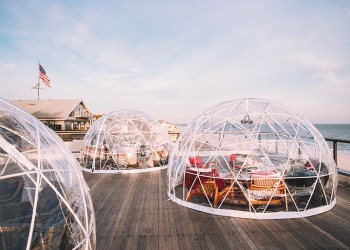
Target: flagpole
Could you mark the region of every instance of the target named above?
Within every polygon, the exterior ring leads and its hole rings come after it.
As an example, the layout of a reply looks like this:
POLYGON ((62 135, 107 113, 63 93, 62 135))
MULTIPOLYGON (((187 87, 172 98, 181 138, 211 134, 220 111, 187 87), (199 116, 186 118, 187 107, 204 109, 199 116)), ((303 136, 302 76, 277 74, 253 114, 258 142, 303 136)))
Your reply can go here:
MULTIPOLYGON (((40 92, 39 94, 40 86, 40 77, 38 72, 38 82, 37 86, 38 92, 38 101, 40 98, 40 92)), ((38 64, 38 69, 40 72, 40 61, 38 64)))

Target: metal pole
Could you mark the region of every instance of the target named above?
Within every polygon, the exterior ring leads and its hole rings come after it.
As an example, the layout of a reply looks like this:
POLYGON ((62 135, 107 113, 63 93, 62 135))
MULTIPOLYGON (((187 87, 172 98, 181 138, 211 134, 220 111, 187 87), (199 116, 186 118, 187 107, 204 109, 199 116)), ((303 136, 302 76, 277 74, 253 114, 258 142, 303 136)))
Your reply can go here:
POLYGON ((276 155, 278 152, 278 140, 277 139, 279 138, 277 134, 275 136, 275 149, 276 155))
POLYGON ((333 143, 333 157, 336 164, 337 164, 337 141, 334 140, 333 143))
MULTIPOLYGON (((40 91, 39 93, 40 87, 40 80, 39 71, 38 74, 38 82, 37 86, 38 92, 38 101, 40 98, 40 91)), ((38 64, 38 69, 40 72, 40 61, 38 64)))

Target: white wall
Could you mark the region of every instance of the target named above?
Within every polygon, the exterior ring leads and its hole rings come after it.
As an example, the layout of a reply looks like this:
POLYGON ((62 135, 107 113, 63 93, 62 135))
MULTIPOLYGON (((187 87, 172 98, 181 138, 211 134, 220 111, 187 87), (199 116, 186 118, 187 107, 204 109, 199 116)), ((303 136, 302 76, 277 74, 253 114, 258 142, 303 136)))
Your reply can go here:
POLYGON ((68 148, 77 159, 79 158, 79 154, 82 146, 83 140, 74 140, 72 141, 66 141, 65 143, 68 148))

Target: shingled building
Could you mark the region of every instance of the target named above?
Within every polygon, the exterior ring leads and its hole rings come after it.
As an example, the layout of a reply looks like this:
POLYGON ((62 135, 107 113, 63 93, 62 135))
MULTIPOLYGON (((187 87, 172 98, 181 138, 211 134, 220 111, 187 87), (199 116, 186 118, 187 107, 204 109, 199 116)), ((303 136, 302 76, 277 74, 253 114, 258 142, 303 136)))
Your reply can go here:
POLYGON ((13 104, 19 107, 35 117, 52 129, 63 139, 65 140, 82 139, 87 131, 90 127, 93 121, 93 115, 88 109, 85 103, 80 99, 55 99, 51 100, 8 100, 13 104))

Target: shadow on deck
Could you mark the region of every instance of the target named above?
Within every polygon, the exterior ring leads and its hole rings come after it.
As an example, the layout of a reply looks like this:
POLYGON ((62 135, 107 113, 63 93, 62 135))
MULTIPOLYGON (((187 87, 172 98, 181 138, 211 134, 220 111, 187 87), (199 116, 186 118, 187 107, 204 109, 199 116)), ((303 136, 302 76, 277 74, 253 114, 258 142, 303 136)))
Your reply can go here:
POLYGON ((350 186, 339 185, 338 189, 336 206, 330 211, 319 215, 298 219, 274 220, 254 220, 217 216, 189 209, 167 200, 167 187, 166 170, 157 172, 123 175, 96 174, 84 173, 85 178, 91 190, 96 219, 96 227, 97 249, 230 249, 350 249, 350 186))

